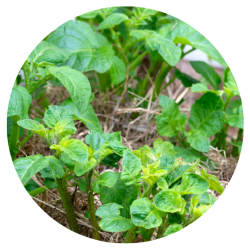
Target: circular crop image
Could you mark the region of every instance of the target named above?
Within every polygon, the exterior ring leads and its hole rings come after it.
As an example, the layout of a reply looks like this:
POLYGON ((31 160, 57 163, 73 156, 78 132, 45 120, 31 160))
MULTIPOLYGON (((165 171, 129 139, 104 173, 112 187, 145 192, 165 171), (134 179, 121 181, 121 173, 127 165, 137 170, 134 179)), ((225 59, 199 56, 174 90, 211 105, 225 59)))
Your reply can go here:
POLYGON ((65 227, 79 234, 96 240, 117 243, 136 243, 150 241, 166 237, 183 229, 205 214, 222 194, 234 173, 241 151, 243 136, 243 109, 237 84, 229 67, 215 47, 199 32, 180 19, 159 11, 137 7, 112 7, 92 11, 81 15, 63 24, 46 36, 27 57, 18 73, 10 96, 7 117, 7 132, 9 148, 14 167, 24 187, 33 200, 52 218, 65 227))

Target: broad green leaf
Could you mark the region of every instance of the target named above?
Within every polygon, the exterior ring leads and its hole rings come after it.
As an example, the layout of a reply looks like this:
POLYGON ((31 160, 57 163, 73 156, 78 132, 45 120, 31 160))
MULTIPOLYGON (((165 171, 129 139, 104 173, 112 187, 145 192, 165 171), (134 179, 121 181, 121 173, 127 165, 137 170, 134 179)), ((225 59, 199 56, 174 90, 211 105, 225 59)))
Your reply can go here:
POLYGON ((200 176, 196 174, 192 173, 185 173, 182 177, 182 182, 180 188, 181 192, 180 193, 181 195, 190 194, 202 194, 208 190, 209 186, 209 184, 207 180, 200 176))
POLYGON ((96 215, 102 218, 104 217, 115 216, 120 216, 120 210, 122 207, 121 205, 114 203, 108 203, 110 204, 106 204, 99 207, 96 211, 96 215))
POLYGON ((142 164, 140 159, 130 151, 128 150, 126 150, 123 155, 122 165, 123 167, 123 171, 121 176, 121 180, 123 180, 128 185, 133 183, 137 181, 140 176, 140 172, 142 168, 142 164))
POLYGON ((81 176, 85 173, 92 169, 92 168, 96 166, 97 161, 93 158, 91 158, 87 163, 85 162, 76 162, 75 164, 74 171, 76 175, 77 176, 81 176))
POLYGON ((105 17, 111 14, 117 10, 119 8, 117 7, 107 7, 109 8, 104 8, 100 10, 101 13, 103 17, 105 17))
POLYGON ((36 155, 19 158, 13 161, 14 166, 21 181, 24 185, 31 179, 31 177, 37 173, 44 168, 48 166, 48 161, 46 158, 39 154, 36 155))
POLYGON ((67 109, 73 113, 74 115, 74 117, 72 117, 76 120, 79 120, 83 122, 88 128, 90 130, 102 130, 99 120, 94 111, 93 107, 89 104, 88 105, 85 111, 82 113, 77 109, 76 105, 72 102, 71 98, 67 98, 61 105, 61 107, 63 107, 67 109))
POLYGON ((214 190, 218 192, 221 196, 222 192, 223 194, 224 188, 218 179, 219 178, 213 175, 208 175, 206 171, 203 169, 202 168, 201 173, 202 177, 206 179, 207 180, 209 184, 209 188, 210 190, 214 190))
POLYGON ((155 140, 154 145, 154 149, 153 151, 157 159, 158 159, 163 156, 169 154, 174 155, 174 146, 168 141, 162 141, 161 139, 157 139, 157 143, 155 140))
POLYGON ((45 125, 40 124, 40 123, 34 120, 28 119, 23 119, 25 120, 20 120, 17 122, 19 126, 28 130, 32 131, 36 133, 44 139, 46 136, 46 130, 44 126, 45 125))
POLYGON ((72 160, 66 153, 62 153, 61 155, 61 159, 65 166, 70 169, 73 170, 74 170, 74 169, 76 162, 77 161, 72 160))
POLYGON ((157 167, 160 171, 160 169, 168 171, 167 172, 167 173, 171 170, 174 164, 175 160, 175 156, 172 154, 169 153, 163 156, 159 159, 160 161, 160 163, 158 167, 157 167))
POLYGON ((208 55, 210 57, 221 64, 222 66, 227 67, 227 65, 224 59, 213 45, 200 33, 192 27, 190 26, 186 23, 176 18, 174 18, 174 22, 173 27, 171 32, 167 34, 166 38, 173 40, 177 45, 178 43, 192 45, 193 47, 202 51, 208 55), (177 24, 174 23, 176 22, 177 24))
POLYGON ((138 42, 143 40, 147 37, 146 36, 150 35, 151 31, 147 30, 140 30, 136 29, 138 30, 132 30, 129 34, 130 38, 132 42, 138 42))
POLYGON ((216 198, 212 195, 207 192, 203 193, 205 194, 202 194, 201 198, 199 200, 199 204, 206 205, 212 205, 216 202, 216 198))
POLYGON ((93 150, 99 150, 102 144, 106 142, 116 141, 118 142, 122 142, 121 134, 119 130, 119 132, 109 133, 104 133, 101 131, 96 130, 92 130, 90 135, 89 133, 85 138, 86 143, 90 145, 93 150))
POLYGON ((239 128, 244 129, 244 121, 243 108, 241 105, 240 107, 232 109, 231 112, 232 114, 228 116, 227 115, 226 121, 231 127, 235 127, 239 128))
POLYGON ((177 232, 181 230, 182 229, 183 229, 182 225, 178 224, 173 224, 169 226, 166 230, 164 234, 164 238, 165 237, 172 234, 177 232))
POLYGON ((24 87, 17 85, 19 86, 14 86, 11 93, 9 101, 7 116, 8 117, 10 117, 16 115, 20 117, 20 119, 29 119, 28 112, 29 106, 31 105, 32 99, 31 95, 28 92, 24 87))
POLYGON ((215 90, 218 90, 219 88, 219 84, 221 83, 221 79, 219 75, 215 72, 213 68, 206 63, 201 61, 190 61, 191 66, 194 68, 196 72, 204 77, 211 85, 215 90))
POLYGON ((88 12, 79 16, 80 17, 85 19, 89 19, 94 18, 99 14, 99 10, 94 10, 89 12, 88 12))
POLYGON ((115 85, 116 84, 118 84, 124 81, 126 77, 126 67, 122 60, 116 56, 114 56, 112 65, 111 65, 110 69, 111 83, 115 85))
POLYGON ((162 219, 161 214, 160 212, 152 202, 147 198, 141 198, 136 200, 135 200, 130 207, 130 212, 132 221, 135 225, 139 227, 143 227, 147 229, 154 228, 160 226, 162 223, 162 219))
POLYGON ((50 73, 58 79, 59 79, 64 86, 68 91, 70 95, 72 100, 81 113, 83 113, 87 107, 89 103, 91 94, 91 88, 88 79, 82 74, 81 73, 66 66, 62 66, 64 67, 54 68, 50 68, 50 73))
POLYGON ((111 188, 104 186, 103 186, 101 191, 100 194, 100 199, 103 204, 114 203, 116 203, 124 207, 121 210, 121 216, 128 218, 129 218, 129 209, 131 204, 137 197, 137 190, 136 186, 132 184, 132 185, 127 186, 124 182, 120 180, 120 172, 119 174, 119 178, 115 186, 111 187, 111 188))
POLYGON ((116 184, 118 180, 118 173, 116 172, 107 171, 100 175, 98 177, 94 183, 93 184, 93 191, 96 193, 100 193, 103 186, 109 187, 110 188, 116 185, 116 184))
POLYGON ((155 15, 158 12, 159 11, 151 9, 150 9, 139 7, 134 7, 133 9, 133 13, 137 19, 145 19, 150 20, 152 19, 148 17, 155 15))
POLYGON ((224 103, 222 99, 220 97, 213 93, 205 93, 198 101, 197 99, 191 108, 190 115, 190 117, 188 123, 188 124, 192 130, 199 130, 199 131, 204 133, 205 135, 209 137, 215 134, 220 131, 224 124, 225 116, 225 114, 223 110, 224 108, 224 103))
POLYGON ((54 176, 58 178, 62 178, 64 174, 63 166, 62 165, 58 159, 56 157, 52 156, 48 156, 46 157, 48 161, 52 172, 54 176))
POLYGON ((103 73, 108 70, 111 66, 113 62, 114 54, 114 50, 113 50, 111 45, 108 44, 103 46, 96 49, 86 49, 78 50, 72 53, 67 61, 64 62, 63 65, 66 65, 78 71, 82 72, 86 72, 94 70, 100 73, 103 73))
POLYGON ((155 32, 153 32, 148 36, 146 38, 146 42, 147 44, 150 48, 153 51, 157 50, 158 52, 163 58, 170 66, 174 66, 180 61, 181 53, 181 49, 172 42, 171 40, 167 39, 160 35, 155 32))
POLYGON ((89 151, 88 153, 88 148, 82 141, 74 139, 71 139, 66 141, 62 140, 59 144, 60 145, 53 145, 49 148, 59 151, 61 153, 63 152, 67 154, 71 159, 76 161, 79 162, 87 163, 88 159, 89 151))
MULTIPOLYGON (((182 120, 183 118, 178 106, 176 102, 168 97, 163 95, 161 97, 160 95, 160 100, 159 104, 163 109, 162 114, 156 117, 157 129, 158 133, 163 136, 167 136, 171 137, 175 135, 178 129, 180 130, 183 127, 181 126, 183 122, 182 120)), ((186 124, 186 115, 184 119, 184 120, 186 124)))
POLYGON ((60 63, 64 61, 68 58, 69 54, 70 53, 66 51, 57 47, 56 46, 45 41, 43 41, 39 43, 29 56, 27 60, 31 63, 37 63, 37 64, 41 63, 46 62, 54 64, 60 63))
POLYGON ((209 140, 206 135, 202 131, 196 130, 190 130, 188 133, 187 142, 191 144, 189 145, 196 150, 200 152, 208 152, 210 148, 210 144, 209 140))
POLYGON ((224 88, 228 91, 233 93, 233 95, 237 95, 240 96, 240 95, 237 84, 231 71, 230 70, 227 74, 227 75, 224 88))
POLYGON ((135 226, 131 220, 129 219, 124 218, 120 216, 115 215, 111 215, 107 217, 104 217, 99 223, 100 228, 105 231, 110 232, 120 232, 127 231, 135 227, 135 226))
POLYGON ((178 158, 183 158, 185 162, 190 163, 197 160, 201 157, 201 154, 200 154, 192 149, 188 148, 183 148, 176 146, 174 147, 175 155, 178 158))
POLYGON ((128 19, 128 16, 124 14, 120 13, 114 13, 110 15, 103 20, 99 25, 99 30, 101 30, 109 28, 113 28, 115 26, 128 19))
POLYGON ((67 22, 60 26, 47 37, 46 41, 53 44, 58 47, 66 50, 69 52, 73 52, 77 50, 86 49, 90 49, 97 48, 99 45, 94 33, 91 28, 87 23, 80 21, 73 21, 71 20, 67 22))
POLYGON ((200 82, 199 81, 186 74, 181 72, 180 70, 175 67, 174 77, 178 78, 186 88, 189 87, 190 87, 194 84, 195 87, 196 83, 200 82))
POLYGON ((167 175, 166 180, 168 183, 170 185, 176 181, 180 178, 181 178, 183 174, 192 168, 192 167, 191 163, 190 165, 188 164, 184 164, 186 165, 181 165, 175 168, 167 175))
POLYGON ((182 207, 182 202, 180 194, 177 193, 177 192, 170 190, 164 190, 160 192, 154 197, 154 201, 157 208, 164 212, 170 213, 179 212, 181 211, 182 207))
POLYGON ((208 87, 207 83, 195 83, 197 84, 193 84, 191 88, 191 92, 198 93, 205 93, 209 92, 214 93, 218 95, 220 95, 225 91, 217 90, 212 90, 208 89, 208 87))
POLYGON ((168 184, 164 178, 162 177, 160 177, 157 181, 157 187, 158 185, 159 189, 164 190, 168 190, 168 184))

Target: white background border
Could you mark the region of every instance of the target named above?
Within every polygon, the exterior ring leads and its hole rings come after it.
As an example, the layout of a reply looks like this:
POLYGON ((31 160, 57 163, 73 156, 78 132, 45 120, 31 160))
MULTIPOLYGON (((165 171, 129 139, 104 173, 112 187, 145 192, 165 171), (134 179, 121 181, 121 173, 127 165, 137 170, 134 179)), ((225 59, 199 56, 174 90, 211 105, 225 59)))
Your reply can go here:
POLYGON ((36 1, 21 0, 17 1, 1 1, 1 37, 0 41, 1 55, 0 61, 1 77, 1 99, 1 174, 1 239, 0 244, 3 249, 57 249, 107 249, 128 248, 126 244, 115 244, 99 242, 83 237, 73 233, 56 223, 40 209, 26 193, 14 170, 9 154, 6 137, 6 116, 9 96, 16 75, 22 64, 34 47, 51 31, 66 21, 76 16, 94 9, 119 5, 147 7, 165 12, 183 20, 195 28, 208 38, 224 57, 233 72, 239 87, 243 102, 245 121, 245 131, 244 144, 241 157, 235 173, 225 192, 216 204, 202 218, 178 233, 162 239, 146 243, 129 245, 130 250, 140 247, 148 248, 181 249, 249 249, 249 227, 250 223, 249 216, 250 207, 249 186, 250 167, 248 158, 250 117, 248 108, 250 103, 249 93, 249 62, 250 58, 249 47, 249 1, 240 0, 236 1, 222 0, 196 1, 192 0, 152 1, 126 0, 114 1, 108 0, 102 1, 64 0, 44 0, 36 1))

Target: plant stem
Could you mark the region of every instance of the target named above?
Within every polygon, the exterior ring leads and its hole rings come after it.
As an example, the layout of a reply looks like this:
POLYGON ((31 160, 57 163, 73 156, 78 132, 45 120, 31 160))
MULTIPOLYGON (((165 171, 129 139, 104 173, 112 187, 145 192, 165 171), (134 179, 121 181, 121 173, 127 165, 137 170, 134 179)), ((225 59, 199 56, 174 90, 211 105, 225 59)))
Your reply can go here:
POLYGON ((91 169, 88 174, 86 182, 87 188, 88 203, 90 215, 90 219, 92 227, 93 227, 92 234, 94 239, 99 240, 100 240, 100 237, 98 232, 98 228, 97 221, 95 213, 94 200, 93 192, 91 182, 92 182, 92 178, 94 170, 92 169, 91 169))
POLYGON ((15 115, 12 120, 13 120, 12 128, 11 133, 11 135, 9 141, 9 148, 12 160, 12 161, 15 160, 17 154, 19 150, 18 151, 19 135, 19 127, 17 123, 17 122, 19 119, 17 115, 15 115))
POLYGON ((57 189, 61 198, 63 202, 63 205, 65 209, 69 225, 70 229, 75 232, 78 233, 79 233, 79 227, 77 222, 75 213, 73 205, 71 199, 70 195, 69 195, 66 183, 66 179, 62 178, 58 178, 57 177, 56 182, 58 185, 57 189))
POLYGON ((159 95, 161 88, 163 82, 165 78, 169 72, 172 68, 172 66, 168 65, 165 63, 163 63, 159 74, 157 78, 156 77, 155 85, 155 89, 156 95, 159 95))
POLYGON ((40 187, 30 192, 29 193, 30 196, 34 197, 39 194, 44 192, 48 190, 46 189, 50 189, 49 188, 45 186, 46 187, 40 187))
POLYGON ((135 69, 137 65, 148 53, 146 50, 145 52, 144 52, 137 57, 129 66, 129 70, 131 70, 135 69))
POLYGON ((24 136, 26 137, 19 143, 20 148, 22 148, 27 141, 36 133, 32 132, 29 131, 27 135, 28 136, 24 136))
POLYGON ((166 220, 167 219, 166 216, 163 218, 163 221, 160 227, 158 228, 157 235, 156 239, 162 238, 163 236, 163 231, 166 220))
POLYGON ((153 233, 155 230, 155 228, 152 228, 148 230, 149 237, 147 238, 143 238, 143 242, 146 242, 151 240, 153 233))
POLYGON ((135 232, 137 228, 132 228, 134 229, 131 229, 128 231, 124 240, 123 243, 134 243, 135 241, 135 236, 136 236, 135 232))
MULTIPOLYGON (((239 128, 238 133, 236 140, 233 141, 237 142, 240 142, 242 140, 243 130, 244 129, 240 129, 239 128)), ((234 157, 238 157, 239 155, 239 151, 237 146, 233 146, 232 152, 232 156, 234 157)))

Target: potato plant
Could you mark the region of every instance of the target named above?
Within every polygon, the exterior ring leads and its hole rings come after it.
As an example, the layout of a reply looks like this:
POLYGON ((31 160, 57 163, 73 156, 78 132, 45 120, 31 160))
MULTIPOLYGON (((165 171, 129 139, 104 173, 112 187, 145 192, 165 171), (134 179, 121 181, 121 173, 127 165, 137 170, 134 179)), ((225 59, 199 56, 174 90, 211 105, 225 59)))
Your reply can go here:
POLYGON ((51 149, 51 155, 43 156, 39 154, 25 157, 20 157, 13 162, 18 175, 24 186, 33 176, 39 173, 49 185, 44 187, 33 190, 30 194, 34 196, 51 188, 57 188, 59 194, 66 212, 70 229, 79 234, 79 228, 77 223, 76 216, 67 187, 69 179, 74 179, 81 187, 82 192, 87 192, 88 202, 93 238, 99 241, 99 229, 109 232, 126 232, 124 243, 131 243, 135 241, 135 237, 140 233, 145 241, 149 241, 154 231, 158 228, 157 239, 180 230, 197 219, 208 210, 215 201, 215 197, 208 193, 208 189, 215 190, 221 195, 224 189, 216 177, 208 174, 205 170, 198 167, 199 160, 191 164, 186 162, 181 158, 176 158, 173 145, 169 141, 155 140, 153 149, 146 145, 133 151, 123 146, 120 132, 106 134, 98 130, 93 130, 85 139, 86 144, 70 137, 76 130, 73 119, 74 113, 62 106, 50 106, 45 113, 43 124, 31 119, 24 119, 17 122, 20 127, 31 131, 39 135, 51 149), (107 171, 101 174, 94 173, 95 169, 99 163, 113 166, 122 158, 123 173, 107 171), (99 193, 103 205, 95 211, 93 193, 99 193), (99 225, 97 219, 96 215, 100 218, 99 225))
POLYGON ((210 191, 216 191, 220 196, 224 190, 217 177, 207 173, 202 164, 211 146, 227 152, 228 137, 233 147, 232 156, 238 157, 241 149, 244 124, 243 110, 238 87, 230 69, 220 54, 204 36, 184 22, 167 14, 154 10, 136 7, 112 7, 89 12, 65 23, 53 31, 38 44, 28 57, 21 69, 25 77, 17 76, 10 97, 7 115, 7 134, 10 152, 15 168, 21 181, 31 196, 57 189, 65 209, 70 229, 79 234, 77 218, 67 187, 80 186, 80 191, 87 194, 90 221, 92 226, 92 238, 99 240, 101 231, 110 232, 123 232, 124 243, 133 243, 139 234, 143 237, 143 241, 150 241, 156 230, 158 239, 178 231, 192 223, 206 212, 217 201, 210 191), (104 95, 108 90, 118 96, 116 108, 137 96, 143 100, 139 107, 143 109, 147 104, 147 92, 152 87, 151 101, 162 107, 160 114, 154 116, 158 134, 164 138, 155 140, 151 149, 147 144, 133 151, 123 145, 121 132, 104 133, 91 103, 95 97, 92 91, 97 90, 104 95), (225 67, 223 78, 206 62, 190 61, 192 68, 201 75, 201 79, 195 79, 179 70, 176 65, 183 57, 195 50, 200 50, 225 67), (191 106, 189 119, 181 110, 180 105, 186 100, 174 100, 164 94, 164 90, 171 84, 175 84, 175 79, 179 79, 185 88, 194 93, 200 93, 201 97, 191 106), (35 134, 40 135, 51 151, 46 155, 37 154, 17 158, 18 150, 35 134), (55 105, 45 98, 44 90, 52 84, 67 90, 70 97, 55 105), (82 122, 90 132, 83 141, 71 137, 76 131, 74 119, 82 122), (95 170, 99 164, 112 167, 122 166, 122 172, 107 171, 100 174, 95 170), (230 126, 239 129, 237 138, 231 138, 228 132, 230 126), (103 205, 95 211, 94 194, 98 194, 103 205), (33 114, 33 99, 42 103, 43 111, 36 108, 33 114), (37 173, 42 178, 44 186, 40 187, 35 184, 37 173), (141 78, 139 72, 143 67, 146 72, 145 78, 141 78), (143 60, 149 60, 149 66, 144 68, 143 60), (136 86, 129 84, 134 78, 136 86), (191 46, 188 51, 186 45, 191 46))

